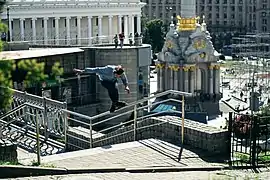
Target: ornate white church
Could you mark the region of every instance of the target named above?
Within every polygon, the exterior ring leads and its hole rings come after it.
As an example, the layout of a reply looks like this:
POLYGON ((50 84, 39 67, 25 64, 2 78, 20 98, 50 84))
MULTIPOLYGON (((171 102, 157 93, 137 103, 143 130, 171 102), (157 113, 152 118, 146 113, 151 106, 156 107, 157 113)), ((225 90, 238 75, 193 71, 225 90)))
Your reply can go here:
POLYGON ((9 30, 10 41, 17 42, 25 41, 33 44, 56 45, 91 45, 97 43, 112 43, 114 35, 123 32, 127 41, 129 33, 132 33, 133 37, 136 32, 141 33, 141 8, 146 4, 136 0, 56 0, 9 0, 7 5, 2 14, 2 20, 7 22, 9 30))

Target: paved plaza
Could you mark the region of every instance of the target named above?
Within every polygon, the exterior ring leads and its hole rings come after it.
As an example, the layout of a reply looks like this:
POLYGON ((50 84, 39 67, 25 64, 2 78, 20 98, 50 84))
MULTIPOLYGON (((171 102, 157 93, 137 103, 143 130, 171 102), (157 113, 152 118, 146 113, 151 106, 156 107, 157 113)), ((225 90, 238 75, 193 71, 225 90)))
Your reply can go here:
POLYGON ((136 167, 140 168, 145 167, 200 167, 219 166, 224 165, 220 163, 214 163, 212 157, 208 157, 207 154, 203 154, 203 152, 199 154, 195 153, 191 150, 184 148, 181 158, 181 162, 178 162, 178 158, 180 147, 160 140, 154 139, 149 139, 133 142, 131 142, 104 147, 101 147, 73 152, 66 153, 64 154, 47 156, 42 158, 42 163, 46 164, 50 164, 54 166, 69 169, 76 169, 99 168, 132 168, 136 167))

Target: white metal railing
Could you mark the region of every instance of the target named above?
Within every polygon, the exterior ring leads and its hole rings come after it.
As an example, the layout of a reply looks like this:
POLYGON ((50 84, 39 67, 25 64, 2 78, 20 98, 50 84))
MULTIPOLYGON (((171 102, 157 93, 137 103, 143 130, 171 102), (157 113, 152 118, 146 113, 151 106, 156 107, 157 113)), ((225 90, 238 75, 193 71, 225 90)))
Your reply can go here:
MULTIPOLYGON (((19 40, 21 39, 20 35, 16 35, 18 36, 13 36, 14 41, 10 42, 13 43, 26 43, 30 45, 31 46, 37 45, 52 46, 82 46, 97 45, 101 45, 114 44, 114 36, 96 36, 89 38, 69 38, 71 39, 61 38, 56 39, 54 38, 47 39, 45 40, 44 38, 40 39, 33 40, 31 35, 23 40, 19 40)), ((139 44, 139 45, 142 44, 141 39, 142 41, 142 37, 133 37, 132 39, 134 45, 139 44), (135 41, 138 42, 139 40, 139 43, 135 43, 135 41)), ((125 37, 124 42, 126 44, 130 43, 128 37, 125 37)), ((118 45, 120 42, 118 38, 118 40, 118 45)))
MULTIPOLYGON (((28 103, 24 103, 14 109, 13 109, 0 117, 0 138, 3 137, 3 134, 2 134, 5 127, 7 127, 11 124, 20 119, 23 118, 25 122, 24 125, 28 126, 32 126, 32 128, 34 128, 36 142, 37 144, 37 150, 36 148, 37 156, 37 163, 40 164, 41 159, 41 155, 40 136, 40 130, 42 127, 40 124, 40 120, 38 119, 39 115, 43 110, 44 112, 44 108, 33 104, 28 103), (19 118, 17 112, 18 112, 20 111, 22 112, 20 116, 19 118)), ((17 129, 16 128, 15 132, 20 130, 25 127, 21 127, 23 128, 17 129)))
MULTIPOLYGON (((134 142, 136 139, 138 127, 137 128, 138 120, 142 121, 143 119, 163 113, 168 111, 159 112, 139 117, 137 113, 139 110, 143 110, 151 107, 165 102, 172 101, 181 103, 182 107, 181 111, 170 110, 170 112, 181 113, 182 115, 182 135, 184 132, 184 115, 185 109, 184 96, 192 96, 192 93, 182 92, 173 90, 169 90, 164 92, 159 93, 147 98, 142 99, 131 103, 127 106, 120 109, 121 113, 109 118, 104 118, 106 119, 94 123, 94 120, 107 116, 111 114, 109 111, 95 116, 91 117, 74 112, 64 109, 62 110, 66 113, 67 121, 66 134, 66 144, 79 148, 84 149, 67 141, 67 137, 69 136, 78 140, 80 140, 88 144, 91 149, 93 146, 93 137, 101 135, 101 133, 107 132, 120 127, 127 124, 133 124, 134 142), (133 119, 120 124, 114 125, 110 127, 102 129, 98 131, 94 131, 95 126, 107 123, 117 118, 123 117, 129 113, 134 113, 134 117, 133 119), (88 131, 87 133, 89 137, 89 142, 79 137, 76 137, 68 131, 74 129, 79 132, 77 127, 79 126, 85 127, 88 131), (168 98, 164 100, 151 104, 150 101, 152 99, 168 95, 179 95, 183 97, 179 100, 172 98, 168 98), (75 126, 69 125, 73 123, 78 123, 75 126), (147 102, 147 105, 142 105, 140 104, 147 102)), ((144 127, 140 127, 140 129, 158 125, 156 124, 152 124, 144 127)), ((97 143, 97 142, 105 139, 102 139, 94 142, 97 143)), ((182 141, 183 143, 184 136, 182 136, 182 141)), ((112 138, 114 137, 107 137, 106 139, 112 138)), ((127 133, 131 131, 122 132, 127 133)), ((86 132, 81 132, 84 133, 86 132)))

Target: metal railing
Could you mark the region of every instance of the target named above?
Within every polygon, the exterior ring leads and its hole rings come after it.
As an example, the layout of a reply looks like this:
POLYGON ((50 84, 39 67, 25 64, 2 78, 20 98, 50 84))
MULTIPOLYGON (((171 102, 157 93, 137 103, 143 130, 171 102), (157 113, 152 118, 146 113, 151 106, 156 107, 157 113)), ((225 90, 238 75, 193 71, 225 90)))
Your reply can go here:
MULTIPOLYGON (((26 43, 30 45, 31 46, 37 45, 52 46, 80 46, 99 45, 103 45, 114 44, 114 36, 96 36, 88 38, 69 38, 71 39, 63 38, 57 38, 59 39, 54 38, 46 39, 46 40, 42 37, 38 37, 36 40, 32 39, 33 37, 32 35, 26 36, 25 35, 25 40, 21 40, 21 39, 20 35, 18 35, 12 38, 15 39, 10 43, 26 43)), ((132 37, 133 43, 133 45, 141 45, 142 43, 142 37, 132 37)), ((129 44, 129 38, 127 37, 125 37, 124 42, 125 44, 129 44)), ((119 43, 120 43, 119 39, 118 42, 119 43)))
POLYGON ((24 126, 20 128, 15 130, 15 132, 20 131, 21 131, 22 128, 26 128, 26 126, 28 126, 34 128, 36 142, 37 144, 36 145, 37 161, 38 165, 40 165, 41 157, 40 135, 40 130, 42 127, 40 124, 40 119, 37 118, 41 115, 39 115, 41 111, 44 111, 44 108, 33 104, 27 103, 25 103, 8 112, 0 117, 0 138, 3 137, 3 134, 2 134, 5 127, 7 127, 17 121, 18 121, 19 118, 23 118, 25 122, 24 126), (18 111, 22 111, 23 112, 20 117, 16 116, 18 115, 17 113, 18 111), (31 109, 29 112, 29 108, 31 109), (33 124, 34 126, 34 127, 32 126, 33 124))
MULTIPOLYGON (((173 90, 169 90, 164 92, 159 93, 147 98, 142 99, 135 102, 130 103, 129 105, 122 108, 116 111, 114 116, 110 117, 105 117, 112 114, 108 111, 92 117, 87 116, 64 109, 63 110, 66 114, 67 119, 66 126, 67 124, 66 131, 66 140, 65 138, 66 145, 73 146, 80 149, 89 148, 95 147, 92 144, 104 140, 109 139, 119 135, 129 133, 133 130, 133 140, 136 142, 137 130, 150 127, 156 126, 160 124, 160 123, 155 124, 151 124, 143 127, 137 127, 139 121, 141 122, 150 117, 162 114, 167 112, 176 113, 182 113, 182 143, 184 138, 183 133, 184 135, 185 102, 185 96, 192 96, 192 93, 182 92, 173 90), (178 102, 182 107, 181 111, 172 110, 153 113, 148 114, 139 116, 138 113, 140 110, 144 110, 147 108, 149 113, 149 109, 153 106, 158 105, 162 103, 168 102, 169 101, 178 102), (108 127, 102 128, 94 132, 95 127, 102 125, 107 124, 113 121, 113 120, 122 118, 132 113, 133 113, 133 118, 130 120, 108 127), (106 133, 110 132, 119 128, 126 125, 130 125, 133 124, 133 129, 115 135, 110 137, 102 138, 98 140, 96 138, 103 136, 106 133), (179 95, 183 97, 178 100, 175 98, 168 98, 164 100, 154 103, 150 103, 150 100, 167 95, 179 95), (85 143, 84 148, 67 141, 67 138, 71 138, 79 140, 85 143), (88 140, 86 140, 73 134, 74 130, 76 133, 83 134, 87 137, 88 140), (102 118, 104 119, 97 122, 94 122, 94 120, 100 119, 102 118), (146 102, 147 102, 147 105, 141 105, 146 102), (80 128, 77 127, 84 127, 80 128)), ((167 123, 166 121, 161 123, 167 123)))

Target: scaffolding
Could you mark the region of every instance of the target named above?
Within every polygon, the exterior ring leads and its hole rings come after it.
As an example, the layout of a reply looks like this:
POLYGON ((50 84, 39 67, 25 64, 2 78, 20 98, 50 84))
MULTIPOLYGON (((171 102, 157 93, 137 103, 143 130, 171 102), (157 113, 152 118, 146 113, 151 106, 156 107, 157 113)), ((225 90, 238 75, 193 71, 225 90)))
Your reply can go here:
POLYGON ((248 34, 233 38, 233 43, 231 46, 234 56, 238 57, 239 63, 233 67, 235 71, 239 73, 239 75, 235 76, 239 84, 239 87, 243 87, 243 83, 251 85, 247 88, 246 93, 248 93, 251 87, 253 91, 257 91, 262 87, 267 93, 269 89, 270 67, 269 69, 270 61, 270 33, 258 33, 254 34, 248 34), (246 79, 243 79, 241 75, 248 74, 246 79))

